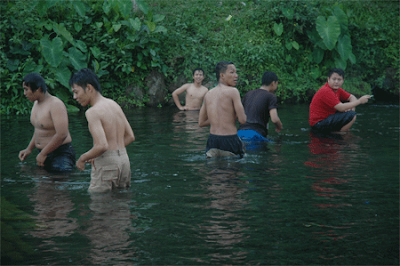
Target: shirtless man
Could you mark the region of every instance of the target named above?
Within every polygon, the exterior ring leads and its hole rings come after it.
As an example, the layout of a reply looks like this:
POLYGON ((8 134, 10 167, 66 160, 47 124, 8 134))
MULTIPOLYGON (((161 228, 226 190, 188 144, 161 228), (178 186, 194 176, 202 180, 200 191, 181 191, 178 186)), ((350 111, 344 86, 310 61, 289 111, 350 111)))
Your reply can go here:
POLYGON ((207 157, 219 157, 239 155, 241 158, 244 154, 243 145, 240 139, 237 135, 236 119, 243 125, 246 121, 246 117, 240 96, 239 91, 234 87, 237 83, 238 76, 233 62, 221 61, 216 66, 216 74, 218 82, 217 86, 209 91, 205 96, 203 102, 199 115, 199 126, 201 127, 210 125, 210 134, 207 142, 206 151, 207 157))
POLYGON ((183 85, 172 93, 172 96, 176 105, 181 111, 192 110, 200 110, 203 99, 208 90, 206 87, 201 84, 204 78, 204 71, 200 68, 196 68, 193 72, 194 83, 187 83, 183 85), (185 106, 182 106, 179 100, 179 95, 186 91, 185 106))
POLYGON ((44 78, 36 73, 29 73, 23 79, 24 94, 30 101, 34 103, 31 113, 31 123, 35 128, 33 136, 27 148, 19 152, 19 158, 22 162, 32 152, 35 147, 40 151, 36 158, 37 165, 49 171, 64 172, 73 170, 75 163, 75 152, 71 144, 72 139, 68 127, 68 117, 67 110, 63 102, 58 98, 48 93, 44 78))
POLYGON ((88 123, 89 130, 93 139, 93 147, 88 151, 80 156, 76 164, 77 168, 82 171, 85 169, 85 163, 92 163, 91 179, 91 183, 89 187, 89 192, 103 192, 111 190, 114 187, 129 187, 131 183, 131 177, 130 162, 126 150, 126 146, 135 140, 134 134, 130 125, 124 113, 119 105, 111 99, 106 98, 101 95, 101 87, 97 76, 89 69, 85 68, 74 74, 72 76, 69 82, 73 94, 73 98, 79 102, 82 106, 92 106, 85 113, 88 123))

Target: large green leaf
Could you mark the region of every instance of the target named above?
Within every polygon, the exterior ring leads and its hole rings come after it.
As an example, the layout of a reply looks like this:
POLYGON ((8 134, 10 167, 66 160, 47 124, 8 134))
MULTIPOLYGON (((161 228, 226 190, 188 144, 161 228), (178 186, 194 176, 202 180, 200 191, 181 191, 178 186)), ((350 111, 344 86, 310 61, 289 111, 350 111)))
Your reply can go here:
POLYGON ((119 0, 118 3, 119 8, 120 12, 125 19, 127 19, 128 18, 133 7, 133 4, 131 0, 119 0))
POLYGON ((167 33, 167 29, 163 26, 156 26, 156 28, 154 32, 156 33, 160 32, 165 33, 167 33))
POLYGON ((149 32, 153 32, 156 28, 156 24, 150 21, 145 21, 145 24, 149 27, 147 28, 151 31, 149 32))
POLYGON ((319 47, 315 47, 313 51, 313 59, 316 64, 318 64, 322 62, 324 55, 324 50, 320 49, 319 47))
POLYGON ((79 16, 84 17, 86 12, 86 6, 84 2, 82 1, 71 1, 74 8, 78 14, 79 16))
POLYGON ((338 40, 337 50, 343 60, 347 60, 352 52, 352 48, 351 41, 349 35, 343 35, 345 36, 341 36, 338 40))
POLYGON ((136 3, 138 7, 143 13, 147 15, 149 11, 149 8, 146 2, 144 1, 146 0, 136 0, 136 3))
POLYGON ((137 31, 139 31, 141 27, 141 23, 140 19, 136 17, 135 19, 130 18, 129 21, 130 25, 137 31))
POLYGON ((41 47, 41 51, 47 63, 53 67, 57 68, 62 61, 63 59, 63 53, 62 55, 63 49, 63 43, 60 37, 55 37, 52 41, 48 41, 50 40, 44 38, 40 40, 41 47))
POLYGON ((80 111, 79 108, 78 108, 75 106, 67 104, 65 104, 67 109, 67 112, 70 113, 74 112, 78 112, 80 111))
POLYGON ((68 49, 69 54, 68 55, 68 56, 72 65, 73 65, 76 70, 79 70, 83 68, 87 68, 86 57, 86 56, 77 49, 74 47, 72 47, 68 49))
POLYGON ((338 6, 336 6, 334 10, 334 14, 336 18, 337 18, 340 25, 343 33, 347 33, 348 31, 348 18, 344 11, 338 6))
POLYGON ((355 55, 351 52, 349 55, 349 59, 352 64, 355 64, 356 63, 356 59, 355 55))
POLYGON ((335 61, 335 66, 336 68, 340 68, 344 70, 346 69, 347 65, 347 64, 346 60, 344 60, 341 58, 336 58, 335 61))
POLYGON ((283 8, 281 8, 283 15, 284 13, 284 16, 290 20, 292 20, 294 16, 294 10, 290 8, 281 7, 283 8))
MULTIPOLYGON (((55 73, 56 79, 58 82, 67 88, 69 88, 69 80, 71 76, 71 73, 69 69, 65 66, 66 67, 56 69, 55 73)), ((64 98, 63 100, 65 100, 64 98)))
POLYGON ((73 45, 75 45, 73 36, 72 35, 65 27, 63 24, 61 24, 53 23, 53 28, 56 33, 61 35, 69 42, 73 45))
POLYGON ((96 47, 90 47, 90 50, 95 58, 99 59, 100 54, 101 56, 101 52, 100 48, 99 48, 95 46, 96 47))
POLYGON ((275 33, 279 36, 281 36, 283 32, 283 25, 282 23, 278 24, 275 22, 273 28, 275 33))
POLYGON ((329 50, 332 50, 335 46, 339 36, 341 32, 340 28, 340 24, 335 16, 329 16, 327 21, 323 16, 318 16, 317 20, 316 21, 316 28, 320 36, 323 40, 324 43, 329 50))

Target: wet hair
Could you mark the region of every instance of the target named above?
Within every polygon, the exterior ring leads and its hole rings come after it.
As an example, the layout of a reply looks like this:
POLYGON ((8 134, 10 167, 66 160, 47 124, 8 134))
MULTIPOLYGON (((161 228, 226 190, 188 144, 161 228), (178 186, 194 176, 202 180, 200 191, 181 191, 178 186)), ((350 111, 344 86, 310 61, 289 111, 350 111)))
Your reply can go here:
POLYGON ((219 81, 220 75, 220 73, 225 73, 227 69, 227 66, 235 63, 231 62, 232 61, 220 61, 222 62, 218 62, 215 69, 217 80, 218 81, 219 81))
POLYGON ((97 91, 101 94, 101 88, 99 80, 96 74, 91 70, 87 68, 83 68, 76 73, 71 75, 71 77, 69 81, 69 85, 72 87, 75 84, 81 87, 82 87, 85 91, 88 84, 92 85, 95 89, 97 91))
POLYGON ((204 70, 203 69, 199 67, 200 68, 197 68, 193 70, 193 75, 192 73, 193 77, 195 73, 197 71, 202 71, 202 72, 204 76, 204 70))
POLYGON ((264 72, 263 76, 262 77, 262 85, 268 86, 274 81, 278 81, 278 77, 275 72, 267 71, 269 72, 264 72))
POLYGON ((340 77, 341 75, 344 80, 345 76, 344 70, 343 70, 339 68, 335 68, 331 69, 328 73, 328 78, 330 78, 331 77, 333 73, 337 73, 340 77))
POLYGON ((23 81, 24 82, 26 86, 30 87, 30 88, 34 93, 37 89, 41 88, 43 93, 46 93, 47 91, 47 86, 43 77, 37 73, 30 73, 24 76, 23 81))

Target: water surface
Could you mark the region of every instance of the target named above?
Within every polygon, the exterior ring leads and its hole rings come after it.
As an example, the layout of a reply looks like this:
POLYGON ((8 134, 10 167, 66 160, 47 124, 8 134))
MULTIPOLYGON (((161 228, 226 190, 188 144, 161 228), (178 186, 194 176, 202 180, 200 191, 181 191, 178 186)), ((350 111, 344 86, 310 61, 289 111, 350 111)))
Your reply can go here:
MULTIPOLYGON (((2 203, 2 264, 57 265, 92 265, 96 264, 123 265, 202 265, 206 264, 293 265, 326 264, 357 265, 397 265, 399 261, 399 107, 390 105, 368 104, 357 108, 357 120, 349 134, 322 136, 312 134, 308 127, 308 105, 284 105, 277 110, 285 128, 279 135, 271 124, 269 138, 274 141, 249 151, 243 159, 206 160, 204 153, 209 128, 198 128, 198 112, 180 112, 175 108, 139 109, 126 112, 137 140, 127 148, 131 163, 132 177, 132 188, 99 195, 90 195, 87 191, 90 180, 90 165, 82 172, 76 170, 70 174, 58 175, 48 173, 35 166, 36 151, 24 162, 18 162, 18 152, 26 147, 31 139, 33 130, 28 117, 1 117, 1 193, 4 201, 21 211, 9 213, 2 203)), ((77 157, 92 147, 92 141, 84 114, 70 114, 70 129, 77 157)))

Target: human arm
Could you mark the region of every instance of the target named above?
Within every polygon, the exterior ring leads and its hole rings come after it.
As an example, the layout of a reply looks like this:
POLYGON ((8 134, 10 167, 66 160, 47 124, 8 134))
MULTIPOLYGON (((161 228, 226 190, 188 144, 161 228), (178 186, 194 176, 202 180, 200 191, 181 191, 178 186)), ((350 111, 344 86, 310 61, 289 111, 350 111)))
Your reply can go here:
POLYGON ((269 111, 269 112, 271 120, 274 124, 275 126, 275 130, 278 134, 283 128, 283 126, 277 112, 277 110, 278 109, 274 108, 269 111))
MULTIPOLYGON (((353 95, 351 94, 349 98, 347 100, 348 102, 352 102, 357 101, 357 98, 353 95)), ((347 111, 353 110, 351 111, 355 111, 355 107, 352 108, 347 111)))
POLYGON ((93 147, 88 151, 80 156, 80 157, 76 163, 77 168, 82 171, 85 169, 85 162, 88 162, 104 153, 108 148, 108 143, 104 129, 102 124, 101 119, 98 114, 93 112, 89 109, 86 113, 86 117, 88 122, 88 127, 93 139, 93 147))
POLYGON ((354 96, 352 95, 348 98, 349 102, 345 103, 339 103, 333 107, 340 112, 344 112, 354 108, 359 105, 367 103, 368 101, 371 97, 370 95, 365 95, 361 97, 358 99, 354 96))
POLYGON ((179 110, 183 111, 187 109, 186 108, 180 104, 179 95, 184 92, 189 88, 190 84, 184 84, 184 85, 175 90, 172 94, 173 99, 175 103, 179 110))
POLYGON ((35 133, 34 133, 30 142, 27 148, 23 150, 22 149, 19 153, 19 156, 18 156, 21 161, 24 161, 27 156, 31 154, 31 153, 35 147, 35 133))
POLYGON ((236 88, 235 91, 232 95, 233 98, 232 98, 236 115, 240 124, 242 124, 246 123, 247 117, 245 113, 244 109, 240 96, 239 92, 236 88))
POLYGON ((65 140, 68 136, 68 114, 65 105, 60 101, 56 101, 52 103, 50 110, 50 116, 54 126, 55 133, 47 144, 36 157, 37 165, 39 166, 43 166, 48 154, 49 154, 61 146, 65 140))
POLYGON ((206 95, 203 100, 203 104, 200 110, 199 115, 199 125, 200 127, 209 126, 210 124, 209 120, 208 119, 206 103, 206 95))
POLYGON ((125 147, 134 141, 135 141, 135 138, 134 133, 128 121, 126 119, 125 125, 126 123, 125 127, 124 142, 125 147))

